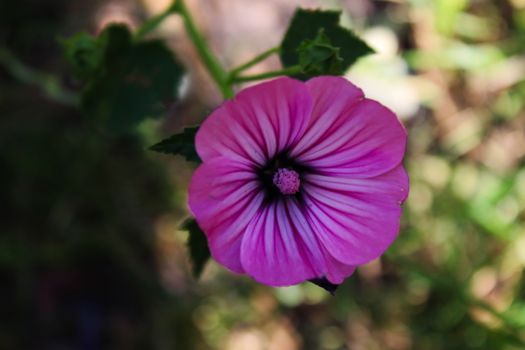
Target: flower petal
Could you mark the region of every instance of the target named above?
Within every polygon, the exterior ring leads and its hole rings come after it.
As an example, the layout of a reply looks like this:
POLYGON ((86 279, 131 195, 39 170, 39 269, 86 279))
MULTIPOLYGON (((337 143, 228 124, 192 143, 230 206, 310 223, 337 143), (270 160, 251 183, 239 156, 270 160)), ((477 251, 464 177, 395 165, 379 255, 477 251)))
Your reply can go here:
POLYGON ((405 150, 407 134, 404 128, 393 112, 375 101, 362 98, 359 90, 349 83, 340 82, 338 86, 341 91, 339 95, 327 96, 325 81, 313 80, 307 83, 314 100, 314 107, 311 125, 303 138, 291 152, 296 159, 317 170, 329 174, 351 174, 357 177, 372 177, 386 172, 397 166, 402 160, 405 150), (340 108, 330 107, 330 101, 340 108))
POLYGON ((328 76, 324 76, 311 79, 305 82, 313 101, 312 114, 307 130, 301 139, 291 152, 291 156, 296 156, 301 154, 313 145, 326 138, 330 129, 337 128, 337 124, 342 122, 341 116, 347 115, 349 110, 353 108, 355 104, 363 100, 364 96, 363 91, 342 77, 328 76))
POLYGON ((389 199, 394 202, 396 202, 400 205, 404 202, 408 195, 409 183, 408 175, 402 165, 399 166, 385 174, 372 178, 357 178, 350 175, 339 175, 309 174, 305 174, 303 181, 313 184, 318 187, 324 188, 332 191, 341 192, 361 193, 375 196, 379 199, 389 199))
POLYGON ((356 266, 347 265, 342 263, 331 256, 327 251, 325 254, 326 258, 326 264, 327 270, 326 277, 331 283, 336 284, 342 284, 346 278, 353 274, 356 268, 356 266))
POLYGON ((305 254, 309 257, 310 263, 316 272, 316 277, 327 277, 329 281, 335 284, 341 284, 345 278, 352 274, 355 270, 355 266, 349 266, 342 263, 333 258, 329 252, 324 248, 309 222, 306 209, 303 204, 293 197, 286 201, 286 206, 292 223, 296 230, 298 236, 305 245, 306 249, 305 254))
POLYGON ((240 246, 243 232, 248 224, 260 209, 263 199, 256 176, 251 169, 243 163, 222 157, 217 157, 200 165, 193 175, 189 188, 189 206, 199 225, 207 236, 211 253, 214 259, 235 272, 242 273, 243 269, 240 260, 240 246))
POLYGON ((313 175, 308 176, 303 186, 305 207, 309 210, 307 216, 311 225, 325 248, 335 259, 344 264, 352 266, 366 263, 380 256, 398 235, 401 206, 407 195, 408 189, 408 177, 403 167, 399 166, 387 173, 373 178, 355 180, 335 178, 331 180, 313 175))
POLYGON ((196 136, 196 145, 197 151, 202 160, 206 161, 215 157, 222 156, 250 164, 262 165, 278 152, 288 148, 295 143, 302 136, 310 118, 312 106, 312 100, 304 83, 290 78, 281 78, 247 88, 239 93, 234 99, 227 101, 213 112, 202 124, 196 136))
POLYGON ((269 204, 246 229, 241 248, 241 260, 244 270, 257 281, 274 286, 283 286, 296 284, 310 279, 325 277, 332 283, 339 284, 356 270, 354 266, 349 266, 333 258, 329 252, 324 248, 309 222, 302 205, 295 198, 291 197, 269 204))
POLYGON ((257 218, 248 225, 243 240, 241 248, 241 259, 244 270, 257 281, 274 286, 283 286, 296 284, 306 280, 322 276, 325 268, 321 247, 313 232, 300 232, 295 225, 302 215, 297 213, 296 203, 289 202, 286 198, 267 205, 257 218))

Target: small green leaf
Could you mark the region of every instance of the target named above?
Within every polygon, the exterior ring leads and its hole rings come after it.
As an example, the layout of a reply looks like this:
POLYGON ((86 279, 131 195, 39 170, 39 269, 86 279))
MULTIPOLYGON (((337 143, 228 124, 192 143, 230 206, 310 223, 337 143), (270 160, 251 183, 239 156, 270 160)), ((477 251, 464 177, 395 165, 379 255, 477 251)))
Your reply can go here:
POLYGON ((193 162, 200 163, 201 161, 196 151, 195 146, 195 136, 199 127, 197 126, 193 127, 188 127, 184 129, 182 133, 176 134, 150 147, 149 149, 158 152, 162 153, 180 155, 184 156, 187 161, 191 161, 193 162))
POLYGON ((310 282, 322 288, 328 292, 333 296, 334 296, 336 291, 339 286, 339 285, 331 283, 326 277, 322 277, 320 278, 316 278, 308 280, 308 282, 310 282))
POLYGON ((181 229, 188 231, 189 235, 187 243, 189 250, 192 263, 193 276, 196 278, 199 278, 206 264, 210 257, 210 252, 208 246, 207 239, 204 233, 200 228, 197 223, 195 219, 189 218, 181 225, 181 229))
POLYGON ((349 30, 339 25, 340 11, 327 11, 298 9, 293 17, 282 43, 280 57, 284 67, 301 66, 304 72, 297 77, 304 79, 319 75, 338 75, 342 74, 361 57, 374 52, 368 45, 349 30))
POLYGON ((80 79, 86 79, 96 71, 100 64, 102 56, 98 40, 87 33, 81 32, 67 39, 59 40, 63 48, 65 57, 67 61, 71 66, 76 77, 80 79))
POLYGON ((339 75, 344 73, 343 64, 343 60, 340 54, 340 48, 333 46, 324 32, 324 28, 320 28, 316 38, 313 40, 305 39, 300 45, 298 49, 299 55, 299 64, 303 73, 310 76, 320 75, 324 74, 339 75))

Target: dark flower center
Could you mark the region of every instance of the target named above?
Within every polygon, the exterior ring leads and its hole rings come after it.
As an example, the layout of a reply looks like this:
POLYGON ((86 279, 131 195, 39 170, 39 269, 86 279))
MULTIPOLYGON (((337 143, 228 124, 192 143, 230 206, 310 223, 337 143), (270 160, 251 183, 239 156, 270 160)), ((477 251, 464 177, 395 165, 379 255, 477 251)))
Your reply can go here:
POLYGON ((303 175, 309 169, 289 157, 287 153, 284 152, 277 155, 272 159, 268 161, 264 167, 257 169, 257 173, 263 189, 266 193, 268 201, 284 195, 299 195, 301 190, 301 179, 303 175))
POLYGON ((273 184, 279 189, 282 194, 287 195, 292 195, 298 192, 300 187, 300 182, 299 175, 296 171, 289 169, 283 168, 279 168, 275 173, 273 177, 273 184))

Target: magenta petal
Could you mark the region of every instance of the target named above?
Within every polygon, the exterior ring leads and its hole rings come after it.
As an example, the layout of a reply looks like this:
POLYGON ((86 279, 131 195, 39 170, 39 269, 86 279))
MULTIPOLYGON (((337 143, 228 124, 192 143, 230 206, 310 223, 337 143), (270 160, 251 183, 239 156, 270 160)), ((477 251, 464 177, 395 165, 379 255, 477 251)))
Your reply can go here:
POLYGON ((321 248, 315 236, 311 231, 298 231, 294 224, 297 219, 291 218, 298 214, 290 213, 287 208, 295 207, 295 203, 286 203, 283 199, 267 205, 250 224, 246 230, 241 249, 241 259, 244 270, 257 281, 274 286, 283 286, 296 284, 312 278, 323 276, 324 264, 321 248))
POLYGON ((408 176, 404 168, 400 165, 387 173, 373 178, 357 178, 350 175, 340 175, 308 174, 304 176, 304 181, 315 186, 342 193, 366 194, 375 196, 377 201, 388 200, 401 205, 408 196, 409 182, 408 176))
POLYGON ((196 145, 197 151, 202 160, 206 161, 215 157, 222 156, 250 164, 262 165, 279 151, 289 147, 301 137, 308 123, 311 113, 312 101, 307 88, 302 82, 288 78, 280 78, 248 88, 240 92, 233 100, 227 101, 213 112, 202 124, 196 136, 196 145))
POLYGON ((211 253, 216 260, 236 272, 242 273, 243 269, 240 260, 240 246, 243 232, 251 219, 260 209, 263 197, 259 190, 259 185, 256 180, 256 175, 242 163, 221 157, 204 162, 195 172, 189 187, 189 206, 199 225, 207 236, 211 253))
POLYGON ((353 107, 364 98, 362 90, 358 88, 347 80, 341 77, 329 76, 324 76, 311 79, 305 83, 313 100, 313 106, 312 115, 307 130, 304 135, 291 152, 291 156, 295 156, 299 155, 328 136, 330 131, 337 128, 339 124, 344 123, 345 116, 349 114, 353 107))
MULTIPOLYGON (((313 138, 307 141, 308 146, 303 146, 303 139, 292 152, 296 159, 319 171, 334 174, 351 174, 357 177, 371 177, 384 173, 397 166, 402 160, 405 150, 407 136, 404 128, 392 112, 377 102, 366 99, 362 99, 355 102, 347 104, 347 108, 338 110, 339 114, 335 117, 336 112, 326 114, 319 118, 324 122, 330 120, 329 124, 322 127, 317 124, 312 126, 305 135, 309 135, 314 130, 324 130, 319 133, 320 137, 314 140, 313 138)), ((313 111, 319 110, 316 104, 313 111)), ((314 103, 317 101, 314 95, 314 103)))
POLYGON ((355 266, 347 265, 342 263, 334 258, 328 253, 326 253, 326 264, 327 270, 326 277, 329 281, 334 284, 341 284, 348 277, 353 274, 356 268, 355 266))
POLYGON ((401 165, 387 173, 373 178, 355 180, 333 179, 310 177, 304 187, 305 192, 304 199, 311 225, 317 233, 319 239, 328 252, 337 260, 347 265, 358 265, 366 263, 380 256, 388 247, 397 236, 402 203, 406 198, 408 190, 408 176, 401 165))
POLYGON ((335 259, 321 244, 317 234, 309 223, 303 207, 295 198, 291 197, 270 205, 247 227, 241 248, 241 262, 246 272, 260 282, 274 286, 282 286, 295 284, 309 279, 325 277, 334 284, 339 284, 356 270, 354 266, 349 266, 335 259))

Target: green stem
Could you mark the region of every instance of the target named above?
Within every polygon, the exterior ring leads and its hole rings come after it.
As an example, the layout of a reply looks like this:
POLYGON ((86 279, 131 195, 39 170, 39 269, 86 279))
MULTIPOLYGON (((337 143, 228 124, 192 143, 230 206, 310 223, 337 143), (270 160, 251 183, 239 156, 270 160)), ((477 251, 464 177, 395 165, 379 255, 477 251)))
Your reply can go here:
POLYGON ((222 67, 207 45, 204 39, 194 23, 190 13, 183 0, 176 0, 174 5, 179 14, 183 17, 184 23, 189 36, 194 44, 208 71, 218 86, 222 94, 225 99, 233 97, 233 91, 227 80, 228 75, 227 74, 222 67))
POLYGON ((289 75, 293 75, 301 73, 301 69, 299 65, 294 66, 275 71, 268 72, 255 75, 234 77, 232 78, 232 82, 236 83, 253 81, 266 79, 279 76, 289 75))
POLYGON ((0 47, 0 66, 3 66, 10 73, 12 77, 22 83, 34 86, 43 91, 50 99, 68 106, 77 106, 79 102, 78 97, 75 93, 68 91, 62 87, 58 78, 48 73, 38 71, 25 65, 8 50, 5 48, 0 47))
POLYGON ((139 27, 134 36, 137 41, 141 39, 155 29, 168 17, 176 12, 176 4, 174 1, 168 8, 161 13, 148 19, 139 27))
POLYGON ((274 47, 262 53, 255 57, 251 60, 245 63, 230 71, 229 76, 230 76, 230 80, 232 80, 236 77, 243 71, 247 69, 264 60, 270 56, 280 51, 280 47, 274 47))

